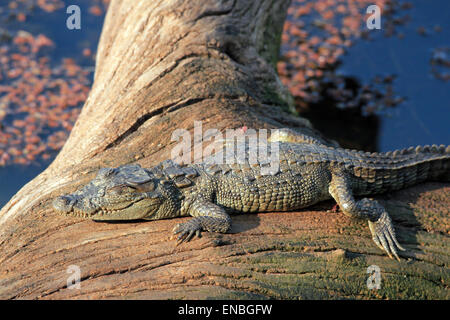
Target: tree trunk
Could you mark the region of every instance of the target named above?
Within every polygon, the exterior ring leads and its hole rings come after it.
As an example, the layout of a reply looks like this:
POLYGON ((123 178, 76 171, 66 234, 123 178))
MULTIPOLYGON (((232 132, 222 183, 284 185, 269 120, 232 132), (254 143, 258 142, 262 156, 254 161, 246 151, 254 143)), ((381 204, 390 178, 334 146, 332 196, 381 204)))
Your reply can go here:
POLYGON ((320 211, 240 215, 233 217, 233 228, 230 234, 205 234, 201 239, 176 247, 169 234, 173 226, 186 218, 148 222, 102 223, 60 216, 52 210, 50 203, 55 196, 73 191, 93 177, 99 168, 135 162, 147 167, 170 157, 172 131, 178 128, 193 130, 194 121, 202 121, 204 131, 212 127, 221 130, 243 127, 260 128, 295 127, 309 135, 321 137, 306 121, 294 115, 292 100, 277 76, 275 66, 278 56, 281 32, 289 0, 261 0, 135 1, 113 1, 108 10, 98 49, 96 70, 93 87, 67 143, 49 168, 21 189, 0 212, 0 298, 153 298, 326 298, 344 297, 367 298, 448 298, 449 266, 448 237, 448 186, 430 184, 400 192, 385 202, 398 226, 401 241, 408 249, 409 261, 391 261, 373 244, 367 226, 363 223, 351 221, 343 215, 325 212, 332 202, 317 207, 320 211), (382 285, 380 290, 370 290, 366 285, 368 266, 375 264, 381 268, 382 285), (72 264, 80 268, 80 289, 67 288, 72 264))

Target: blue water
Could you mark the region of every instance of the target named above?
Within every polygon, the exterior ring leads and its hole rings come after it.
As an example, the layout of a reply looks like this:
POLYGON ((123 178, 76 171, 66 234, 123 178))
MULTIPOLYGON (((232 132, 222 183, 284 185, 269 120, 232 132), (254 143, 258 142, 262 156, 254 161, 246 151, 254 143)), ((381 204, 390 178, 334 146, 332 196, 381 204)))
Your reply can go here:
MULTIPOLYGON (((380 74, 393 73, 397 75, 393 85, 396 93, 408 99, 399 106, 389 110, 388 114, 380 117, 382 127, 378 133, 378 150, 385 151, 407 147, 413 145, 438 144, 450 144, 450 82, 436 79, 431 74, 430 60, 433 48, 450 47, 450 1, 446 0, 420 1, 411 1, 413 7, 407 11, 411 17, 411 21, 399 29, 405 34, 404 38, 375 36, 373 41, 358 41, 342 59, 343 63, 339 71, 345 74, 352 75, 364 82, 368 82, 375 76, 380 74), (422 26, 428 31, 429 35, 425 36, 420 35, 416 29, 422 26), (440 26, 441 32, 433 31, 434 26, 440 26)), ((369 32, 380 33, 378 29, 369 32)))
MULTIPOLYGON (((382 125, 373 140, 378 141, 378 151, 386 151, 421 144, 450 144, 450 83, 433 78, 430 72, 430 61, 433 47, 450 47, 450 0, 436 0, 430 1, 416 0, 411 2, 414 6, 407 12, 413 19, 400 29, 405 35, 402 40, 397 37, 387 38, 381 35, 374 35, 371 41, 359 40, 342 59, 342 64, 336 72, 355 77, 363 84, 368 83, 377 75, 397 74, 393 86, 396 94, 407 99, 402 104, 378 115, 382 125), (422 25, 430 32, 428 36, 422 36, 415 31, 422 25), (438 32, 433 31, 434 25, 439 25, 442 31, 438 32)), ((94 61, 81 55, 82 49, 89 48, 95 52, 104 17, 98 17, 87 13, 89 0, 73 2, 80 5, 82 13, 82 30, 68 30, 65 26, 67 15, 64 8, 52 13, 45 13, 39 10, 28 16, 25 24, 16 22, 9 23, 6 27, 10 30, 24 30, 36 34, 43 33, 57 44, 49 56, 55 61, 69 57, 75 59, 78 65, 94 68, 94 61)), ((25 184, 47 167, 51 160, 28 166, 11 165, 0 169, 0 208, 25 184)), ((380 32, 375 30, 370 32, 380 32)))
POLYGON ((4 206, 14 194, 46 168, 50 164, 51 160, 47 160, 27 166, 13 164, 6 167, 0 168, 0 208, 4 206))
MULTIPOLYGON (((67 5, 75 4, 80 7, 81 17, 81 29, 73 29, 71 30, 66 27, 66 21, 70 15, 66 13, 66 8, 65 6, 52 12, 46 12, 36 7, 27 17, 26 22, 23 23, 13 19, 7 22, 6 26, 0 26, 12 31, 19 30, 23 30, 31 33, 35 35, 42 33, 56 43, 50 52, 49 56, 52 62, 58 62, 63 58, 72 58, 81 66, 89 66, 94 67, 95 63, 91 58, 82 57, 82 49, 89 48, 95 53, 103 24, 104 16, 95 16, 89 13, 89 7, 95 2, 88 0, 69 1, 67 5)), ((5 4, 0 7, 7 7, 5 4)), ((9 9, 3 9, 7 12, 9 9)))
MULTIPOLYGON (((95 54, 103 23, 104 16, 95 16, 87 12, 89 8, 93 3, 93 1, 87 0, 77 0, 70 3, 78 5, 81 10, 81 30, 69 30, 66 26, 66 20, 69 15, 66 12, 66 7, 62 8, 50 13, 41 10, 37 8, 27 14, 26 23, 21 23, 14 19, 5 19, 8 15, 8 4, 0 1, 0 28, 3 28, 13 33, 19 30, 23 30, 29 32, 34 35, 43 34, 53 41, 56 45, 47 53, 53 66, 60 64, 62 58, 73 58, 78 65, 89 69, 94 70, 95 62, 91 57, 84 57, 82 54, 83 49, 88 48, 95 54)), ((1 209, 19 189, 45 169, 56 155, 58 153, 53 151, 53 158, 48 160, 41 160, 28 166, 18 165, 9 165, 6 167, 0 167, 0 207, 1 209)))

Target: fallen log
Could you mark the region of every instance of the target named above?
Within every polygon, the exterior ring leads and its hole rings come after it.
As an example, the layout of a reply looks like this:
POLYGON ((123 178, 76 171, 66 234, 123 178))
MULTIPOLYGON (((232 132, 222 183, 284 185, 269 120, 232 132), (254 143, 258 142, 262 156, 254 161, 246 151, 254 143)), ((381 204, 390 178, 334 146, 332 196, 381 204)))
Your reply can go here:
POLYGON ((94 84, 77 122, 66 144, 49 168, 21 189, 0 212, 0 299, 94 299, 105 298, 168 299, 241 298, 318 299, 342 298, 423 299, 448 299, 449 273, 449 186, 445 184, 426 184, 380 198, 391 213, 399 232, 399 240, 408 250, 401 262, 391 260, 373 244, 367 224, 353 221, 341 214, 326 212, 333 203, 322 204, 309 211, 234 216, 232 232, 228 234, 204 234, 203 238, 176 247, 169 230, 185 218, 147 222, 101 223, 58 215, 51 207, 51 200, 58 195, 72 192, 92 178, 101 167, 115 167, 129 162, 148 167, 168 158, 175 143, 170 134, 179 127, 193 131, 194 121, 202 121, 203 129, 268 128, 293 127, 313 137, 322 138, 305 120, 294 114, 292 100, 276 74, 275 64, 278 57, 280 36, 289 0, 231 1, 206 0, 192 1, 137 1, 132 4, 113 0, 108 10, 98 49, 94 84), (379 266, 382 287, 374 289, 367 285, 370 275, 366 270, 373 265, 379 266), (71 289, 71 281, 78 271, 81 280, 79 288, 71 289))

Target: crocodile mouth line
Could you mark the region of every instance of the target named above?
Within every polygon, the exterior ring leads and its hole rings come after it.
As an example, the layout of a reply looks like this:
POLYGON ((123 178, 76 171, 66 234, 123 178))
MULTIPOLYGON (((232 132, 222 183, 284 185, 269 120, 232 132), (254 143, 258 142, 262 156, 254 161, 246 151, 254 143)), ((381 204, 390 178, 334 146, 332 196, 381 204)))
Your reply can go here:
POLYGON ((76 208, 73 208, 70 212, 66 212, 65 215, 86 218, 94 218, 98 216, 110 216, 117 212, 119 212, 128 208, 135 204, 137 201, 136 202, 132 202, 130 203, 126 206, 119 208, 115 209, 111 208, 104 208, 98 207, 95 211, 91 212, 86 212, 76 208))

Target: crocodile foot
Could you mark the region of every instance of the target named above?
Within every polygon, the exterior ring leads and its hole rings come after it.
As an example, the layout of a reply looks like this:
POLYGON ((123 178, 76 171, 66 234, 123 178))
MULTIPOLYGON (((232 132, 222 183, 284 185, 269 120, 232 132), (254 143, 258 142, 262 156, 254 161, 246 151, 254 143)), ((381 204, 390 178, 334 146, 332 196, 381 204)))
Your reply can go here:
POLYGON ((179 234, 177 238, 177 246, 182 243, 190 241, 194 235, 195 235, 200 238, 202 229, 201 224, 196 219, 192 219, 187 222, 181 223, 180 223, 175 226, 172 231, 175 238, 175 235, 179 234))
POLYGON ((384 210, 376 221, 373 222, 369 220, 369 227, 371 231, 373 240, 378 247, 382 250, 386 251, 389 257, 393 259, 392 255, 394 255, 396 259, 400 261, 398 254, 398 249, 405 251, 405 250, 397 241, 393 225, 391 220, 389 216, 385 210, 384 210))

